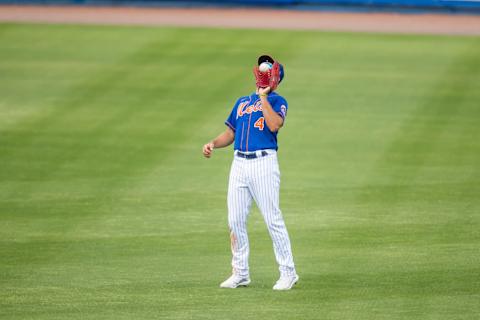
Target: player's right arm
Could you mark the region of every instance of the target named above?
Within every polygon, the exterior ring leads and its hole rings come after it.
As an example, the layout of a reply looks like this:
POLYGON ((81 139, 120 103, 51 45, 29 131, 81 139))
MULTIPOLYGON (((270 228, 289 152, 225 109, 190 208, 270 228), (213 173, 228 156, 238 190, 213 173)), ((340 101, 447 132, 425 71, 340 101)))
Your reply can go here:
POLYGON ((246 99, 246 97, 241 97, 243 98, 238 99, 233 108, 229 116, 225 122, 227 129, 213 140, 203 146, 203 154, 206 158, 210 158, 214 148, 222 148, 228 146, 234 142, 235 138, 235 133, 237 118, 237 108, 240 102, 246 99))
POLYGON ((203 146, 203 154, 206 158, 210 158, 212 154, 213 149, 216 148, 222 148, 228 146, 234 142, 235 138, 235 134, 233 130, 229 127, 227 127, 227 129, 213 140, 203 146))

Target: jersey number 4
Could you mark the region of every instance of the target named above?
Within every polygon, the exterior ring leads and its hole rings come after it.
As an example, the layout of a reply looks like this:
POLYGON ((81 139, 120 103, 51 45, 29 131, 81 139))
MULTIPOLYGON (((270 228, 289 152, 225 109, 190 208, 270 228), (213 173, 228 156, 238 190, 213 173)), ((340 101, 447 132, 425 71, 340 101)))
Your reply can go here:
POLYGON ((254 127, 260 129, 258 130, 263 131, 264 127, 264 117, 260 117, 254 124, 254 127))

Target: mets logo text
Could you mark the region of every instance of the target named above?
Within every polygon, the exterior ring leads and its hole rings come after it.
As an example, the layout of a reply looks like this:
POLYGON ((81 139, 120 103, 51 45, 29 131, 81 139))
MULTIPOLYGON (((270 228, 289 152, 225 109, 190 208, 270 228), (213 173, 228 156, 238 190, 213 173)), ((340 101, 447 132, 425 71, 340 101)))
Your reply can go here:
POLYGON ((237 118, 240 117, 241 117, 245 114, 250 114, 254 112, 261 111, 262 111, 262 107, 261 102, 259 99, 256 103, 251 105, 247 107, 247 106, 249 102, 244 102, 240 104, 239 105, 237 109, 237 118))

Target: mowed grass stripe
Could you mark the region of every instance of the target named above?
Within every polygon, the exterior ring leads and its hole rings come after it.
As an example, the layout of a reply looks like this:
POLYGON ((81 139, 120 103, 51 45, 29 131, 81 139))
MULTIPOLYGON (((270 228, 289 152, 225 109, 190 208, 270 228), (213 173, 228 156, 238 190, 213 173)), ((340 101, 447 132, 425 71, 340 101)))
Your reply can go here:
MULTIPOLYGON (((465 181, 465 177, 451 175, 456 171, 461 171, 463 162, 467 165, 472 165, 479 160, 478 144, 471 144, 477 134, 469 122, 467 115, 478 112, 475 104, 478 94, 478 80, 480 72, 476 59, 475 51, 469 47, 438 79, 438 83, 432 87, 425 99, 419 101, 415 109, 407 116, 377 163, 378 167, 373 169, 378 171, 377 176, 387 182, 391 181, 392 189, 390 193, 392 197, 384 200, 391 204, 402 201, 402 197, 412 187, 420 185, 428 186, 433 183, 455 184, 464 181, 468 183, 471 177, 465 181), (471 71, 462 77, 458 76, 463 68, 471 71), (460 149, 469 150, 466 154, 467 158, 461 157, 460 149), (386 176, 390 167, 395 167, 396 171, 390 170, 394 176, 386 176)), ((369 172, 370 176, 375 176, 376 172, 369 172)))
POLYGON ((0 316, 9 319, 133 319, 340 319, 476 319, 480 313, 478 287, 480 204, 478 198, 479 131, 477 127, 479 66, 475 58, 480 51, 479 38, 381 35, 271 31, 269 35, 253 30, 11 25, 0 25, 0 222, 0 316), (231 150, 217 150, 213 159, 207 161, 200 156, 201 145, 225 128, 223 123, 237 97, 253 91, 251 68, 258 53, 272 52, 287 68, 287 76, 279 91, 289 99, 290 109, 285 126, 280 133, 280 163, 282 171, 282 207, 292 239, 301 281, 296 289, 283 295, 270 290, 277 276, 270 240, 259 212, 255 208, 250 217, 252 288, 234 291, 220 291, 217 284, 230 273, 225 197, 231 150))

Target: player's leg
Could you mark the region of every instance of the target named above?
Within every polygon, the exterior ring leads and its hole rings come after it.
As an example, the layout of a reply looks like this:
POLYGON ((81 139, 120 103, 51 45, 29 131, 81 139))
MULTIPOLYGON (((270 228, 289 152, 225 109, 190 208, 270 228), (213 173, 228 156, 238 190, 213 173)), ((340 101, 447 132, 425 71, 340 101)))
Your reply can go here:
MULTIPOLYGON (((239 279, 249 279, 249 267, 248 263, 249 253, 249 244, 247 230, 247 221, 252 201, 252 197, 245 180, 245 176, 243 170, 243 164, 244 160, 238 159, 234 159, 230 173, 228 192, 228 222, 231 240, 232 262, 232 273, 239 279)), ((225 285, 225 287, 233 287, 231 286, 225 285)))
POLYGON ((273 243, 276 260, 278 264, 281 277, 296 277, 296 273, 292 254, 291 245, 288 233, 279 205, 280 177, 280 173, 276 153, 260 158, 253 163, 251 169, 252 182, 250 185, 253 196, 263 216, 273 243))

